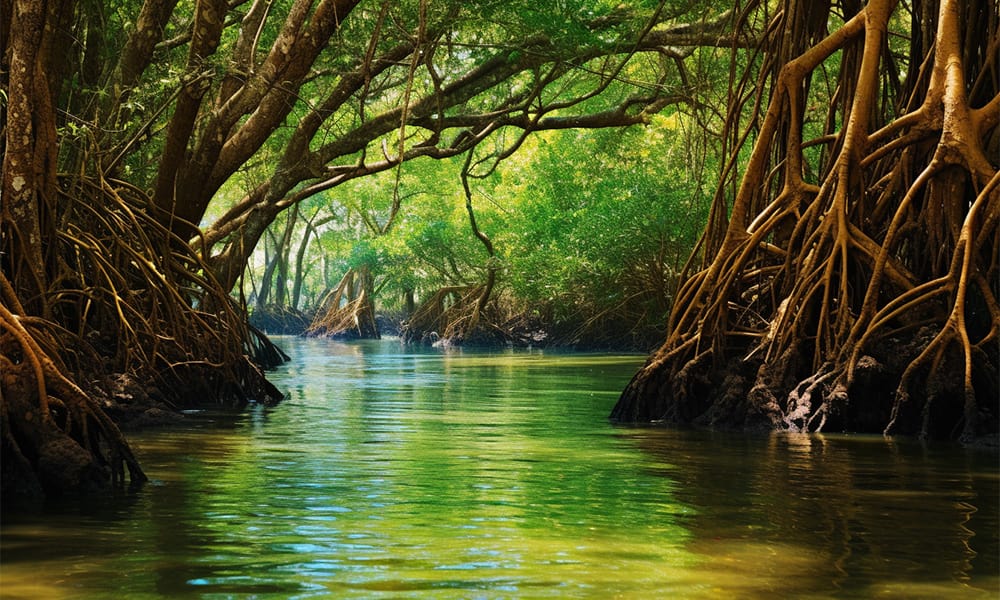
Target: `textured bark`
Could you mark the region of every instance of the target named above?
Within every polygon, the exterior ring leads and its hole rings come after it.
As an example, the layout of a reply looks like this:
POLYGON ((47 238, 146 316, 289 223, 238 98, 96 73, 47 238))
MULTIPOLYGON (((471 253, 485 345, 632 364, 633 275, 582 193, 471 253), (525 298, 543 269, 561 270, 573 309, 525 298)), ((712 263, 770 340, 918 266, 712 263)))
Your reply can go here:
MULTIPOLYGON (((297 0, 291 8, 282 30, 263 62, 246 73, 231 73, 245 82, 237 88, 232 77, 226 77, 214 109, 209 115, 203 131, 196 137, 189 134, 187 140, 190 156, 177 164, 176 175, 171 180, 158 183, 156 196, 161 207, 170 190, 176 189, 176 195, 184 201, 176 207, 178 217, 190 223, 199 223, 211 199, 225 181, 253 155, 285 120, 294 106, 299 88, 330 39, 357 4, 359 0, 323 0, 313 8, 310 0, 297 0)), ((243 45, 239 50, 237 68, 246 69, 252 59, 252 48, 243 45)))
MULTIPOLYGON (((155 45, 162 40, 164 29, 179 0, 145 0, 137 18, 134 31, 130 36, 121 53, 111 77, 110 88, 110 106, 117 107, 126 99, 129 92, 138 82, 142 75, 153 61, 155 45)), ((107 110, 106 115, 115 111, 107 110)))
POLYGON ((2 56, 9 57, 9 63, 4 65, 8 80, 4 135, 4 152, 0 185, 2 208, 0 215, 0 257, 14 284, 24 291, 22 297, 30 310, 42 313, 47 310, 41 296, 48 286, 46 239, 51 239, 51 223, 46 217, 46 207, 53 199, 55 188, 57 143, 55 114, 46 66, 49 60, 44 51, 52 46, 46 38, 46 30, 55 24, 55 7, 49 2, 16 1, 12 3, 11 27, 2 56))
POLYGON ((198 0, 193 27, 194 33, 190 47, 186 69, 181 81, 182 89, 172 115, 158 169, 153 197, 153 201, 159 211, 161 223, 185 239, 192 237, 203 210, 198 210, 197 197, 191 197, 189 175, 185 170, 189 161, 187 153, 203 99, 211 84, 212 71, 206 70, 205 62, 213 54, 219 43, 223 27, 226 8, 226 0, 198 0))

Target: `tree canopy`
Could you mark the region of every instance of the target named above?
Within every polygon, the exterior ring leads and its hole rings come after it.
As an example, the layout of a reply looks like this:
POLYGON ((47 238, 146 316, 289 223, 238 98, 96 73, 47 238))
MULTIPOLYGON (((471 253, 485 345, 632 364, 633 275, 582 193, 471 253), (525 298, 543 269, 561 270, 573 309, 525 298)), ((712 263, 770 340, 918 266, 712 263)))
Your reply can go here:
POLYGON ((0 226, 0 407, 4 482, 24 481, 31 490, 73 488, 145 476, 112 419, 147 418, 159 411, 209 401, 234 406, 281 399, 261 371, 283 356, 247 319, 248 304, 317 308, 313 331, 378 335, 374 298, 407 314, 403 337, 497 341, 498 325, 520 318, 531 341, 533 318, 556 324, 551 333, 568 344, 610 332, 645 345, 658 336, 663 344, 625 391, 612 417, 813 431, 833 428, 973 438, 996 430, 1000 326, 998 164, 1000 10, 991 0, 853 1, 614 1, 293 0, 0 0, 0 226))

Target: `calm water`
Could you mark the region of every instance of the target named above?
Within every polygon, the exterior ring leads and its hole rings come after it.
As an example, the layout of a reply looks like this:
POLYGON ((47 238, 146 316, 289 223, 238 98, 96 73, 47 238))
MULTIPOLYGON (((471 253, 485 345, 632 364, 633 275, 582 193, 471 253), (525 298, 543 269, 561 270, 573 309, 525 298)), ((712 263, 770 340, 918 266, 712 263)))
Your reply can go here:
POLYGON ((611 427, 604 418, 642 357, 429 351, 410 354, 394 341, 355 343, 284 339, 293 360, 273 378, 291 397, 276 409, 254 409, 237 416, 199 414, 181 428, 145 432, 133 438, 152 483, 136 493, 44 508, 36 515, 3 516, 0 595, 5 598, 543 598, 775 598, 995 598, 1000 591, 998 455, 873 437, 775 435, 758 437, 699 432, 611 427))

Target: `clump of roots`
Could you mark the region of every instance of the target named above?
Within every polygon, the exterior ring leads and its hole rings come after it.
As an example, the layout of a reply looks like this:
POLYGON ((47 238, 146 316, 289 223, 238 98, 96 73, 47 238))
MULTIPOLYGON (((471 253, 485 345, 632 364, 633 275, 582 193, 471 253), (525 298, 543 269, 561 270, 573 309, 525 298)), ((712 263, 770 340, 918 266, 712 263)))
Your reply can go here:
POLYGON ((376 319, 373 298, 374 294, 372 278, 369 270, 365 268, 357 269, 350 269, 336 286, 325 294, 313 319, 304 333, 309 336, 326 337, 340 339, 380 339, 380 334, 376 319))
POLYGON ((45 245, 47 279, 41 297, 21 298, 17 284, 28 270, 12 256, 4 263, 0 278, 0 406, 2 417, 4 495, 60 492, 125 481, 126 468, 133 483, 146 479, 124 437, 109 416, 134 401, 135 394, 122 392, 122 380, 139 389, 145 403, 152 394, 161 411, 209 403, 238 408, 251 401, 274 403, 282 396, 265 378, 262 370, 284 360, 284 355, 260 333, 247 325, 243 312, 214 279, 191 248, 145 211, 149 204, 143 193, 121 182, 78 178, 62 181, 57 205, 60 222, 53 225, 54 236, 45 245))
POLYGON ((443 287, 427 298, 401 326, 401 337, 404 343, 415 343, 444 346, 502 346, 513 342, 511 331, 503 325, 511 317, 503 313, 495 299, 482 300, 489 287, 483 285, 443 287))
MULTIPOLYGON (((844 25, 826 34, 826 19, 810 20, 822 29, 810 30, 794 20, 806 4, 786 0, 762 49, 772 67, 768 100, 760 97, 746 106, 767 106, 766 113, 753 113, 750 129, 760 128, 738 184, 724 176, 701 248, 702 263, 685 278, 677 294, 665 342, 625 390, 612 417, 621 420, 715 421, 721 402, 748 427, 759 425, 793 431, 844 429, 967 439, 996 433, 1000 419, 1000 173, 996 159, 1000 154, 1000 64, 993 57, 1000 40, 1000 15, 985 5, 941 1, 938 15, 921 23, 928 31, 913 32, 911 68, 902 71, 890 62, 889 27, 913 20, 891 14, 911 9, 905 4, 874 0, 844 16, 844 25), (830 106, 821 136, 806 138, 807 106, 830 106), (830 64, 837 65, 841 80, 826 89, 815 76, 830 64), (746 401, 734 410, 730 386, 740 387, 746 401)), ((730 111, 737 116, 757 79, 749 73, 732 92, 730 111)), ((744 136, 732 128, 735 166, 744 136)))
MULTIPOLYGON (((19 305, 6 294, 0 304, 0 408, 2 419, 3 486, 5 496, 29 501, 46 492, 86 489, 100 486, 107 482, 124 483, 126 467, 133 484, 145 481, 146 477, 121 433, 97 403, 80 389, 66 374, 66 367, 59 357, 57 340, 52 334, 53 323, 39 319, 23 318, 10 311, 5 304, 19 305)), ((11 289, 4 277, 4 290, 11 289)))

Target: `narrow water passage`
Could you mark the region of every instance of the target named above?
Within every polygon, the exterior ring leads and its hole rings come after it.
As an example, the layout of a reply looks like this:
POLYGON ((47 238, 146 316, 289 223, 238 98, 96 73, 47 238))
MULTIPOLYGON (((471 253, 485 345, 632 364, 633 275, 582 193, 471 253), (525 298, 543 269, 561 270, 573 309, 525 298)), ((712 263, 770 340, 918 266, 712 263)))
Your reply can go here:
POLYGON ((643 357, 526 352, 412 351, 393 341, 342 343, 288 338, 281 341, 293 359, 272 378, 290 396, 283 405, 233 416, 202 414, 181 428, 143 432, 134 439, 152 484, 116 499, 46 507, 37 514, 3 516, 0 595, 5 598, 380 598, 463 598, 970 597, 994 597, 999 590, 997 454, 877 438, 842 436, 750 436, 657 429, 616 428, 605 417, 643 357))

